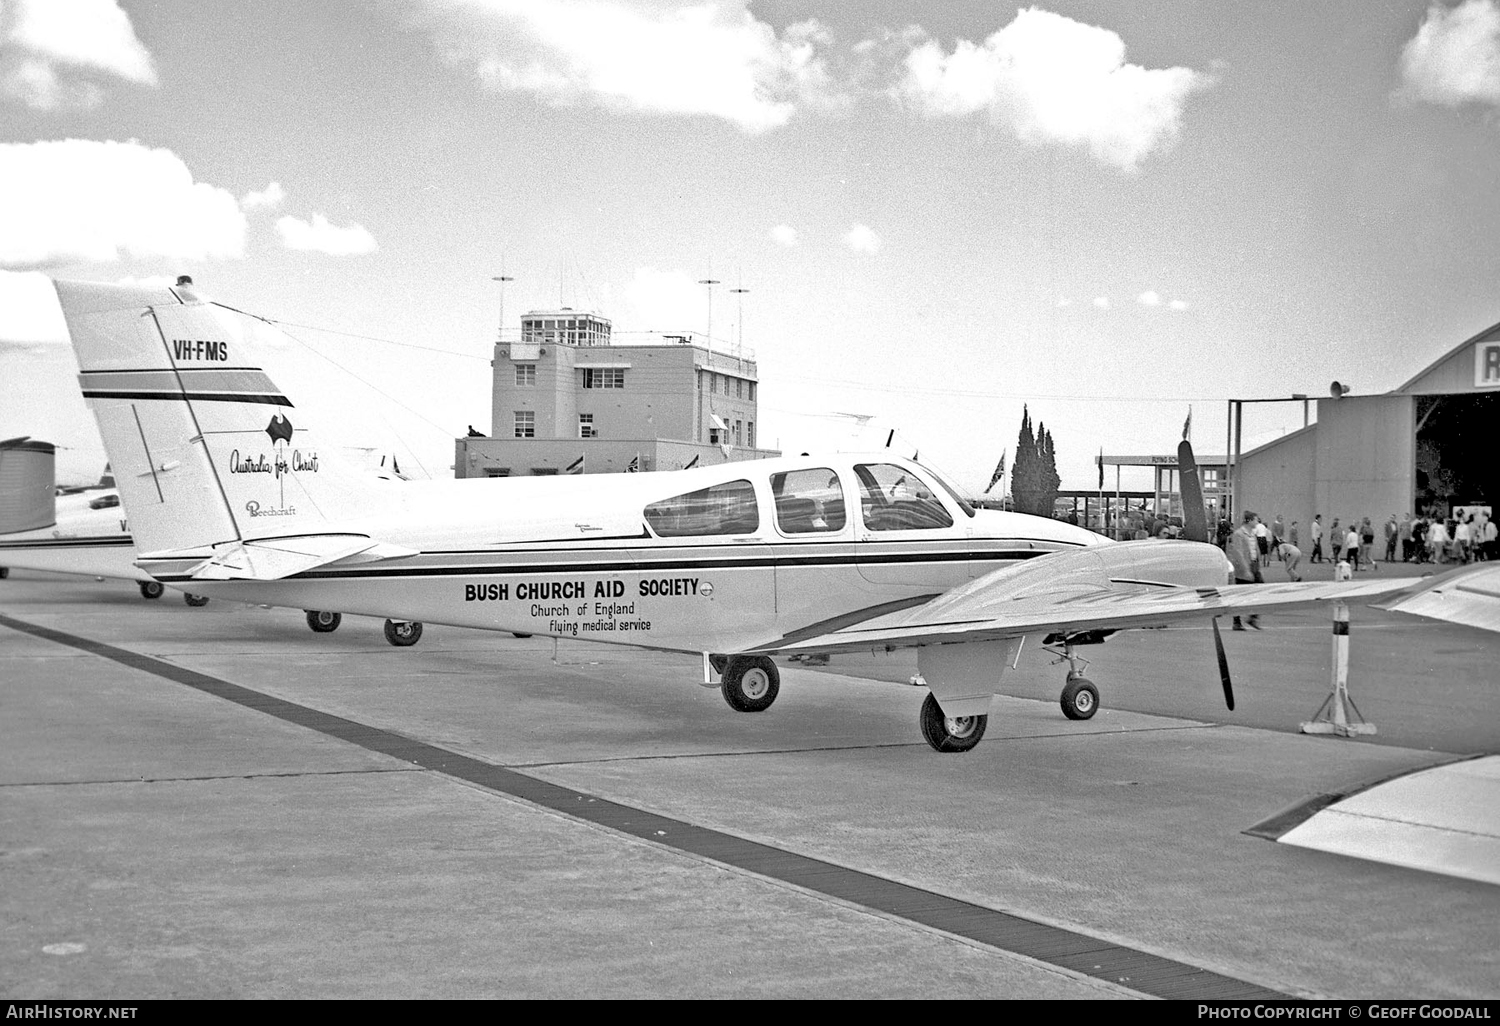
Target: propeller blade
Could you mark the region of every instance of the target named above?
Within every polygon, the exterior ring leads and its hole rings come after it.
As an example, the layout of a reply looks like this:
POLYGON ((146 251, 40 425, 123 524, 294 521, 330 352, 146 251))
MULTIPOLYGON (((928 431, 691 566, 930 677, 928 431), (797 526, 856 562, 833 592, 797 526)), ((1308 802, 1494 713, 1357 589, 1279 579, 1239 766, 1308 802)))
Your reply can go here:
POLYGON ((1203 498, 1201 481, 1190 442, 1184 439, 1178 446, 1178 461, 1181 497, 1183 505, 1183 529, 1181 537, 1187 540, 1205 542, 1210 541, 1210 532, 1203 498))
POLYGON ((1235 706, 1229 667, 1219 628, 1218 618, 1211 619, 1220 675, 1227 708, 1232 712, 1235 706))

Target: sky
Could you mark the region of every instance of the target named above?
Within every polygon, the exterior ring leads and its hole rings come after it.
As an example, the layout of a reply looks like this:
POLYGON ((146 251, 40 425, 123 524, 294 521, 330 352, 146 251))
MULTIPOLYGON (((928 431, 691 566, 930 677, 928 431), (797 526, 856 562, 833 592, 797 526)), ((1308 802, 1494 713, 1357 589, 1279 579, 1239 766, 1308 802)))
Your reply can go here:
MULTIPOLYGON (((608 0, 326 0, 298 7, 252 0, 0 0, 0 437, 27 434, 61 444, 60 479, 96 477, 104 455, 77 389, 49 277, 162 283, 188 273, 215 300, 280 321, 318 384, 339 377, 359 436, 407 454, 403 469, 449 477, 455 437, 490 428, 490 361, 501 310, 512 335, 523 311, 566 305, 610 316, 617 331, 699 332, 754 352, 760 368, 759 442, 793 452, 881 445, 889 434, 972 491, 983 490, 1002 451, 1013 457, 1023 406, 1052 433, 1064 488, 1094 488, 1096 454, 1171 453, 1190 409, 1199 455, 1224 452, 1227 399, 1327 394, 1332 379, 1363 395, 1391 390, 1500 317, 1500 0, 1425 3, 1390 0, 1051 0, 1040 7, 985 3, 608 0)), ((1247 407, 1247 444, 1302 426, 1300 403, 1247 407)), ((1149 488, 1149 471, 1135 471, 1123 487, 1149 488)))

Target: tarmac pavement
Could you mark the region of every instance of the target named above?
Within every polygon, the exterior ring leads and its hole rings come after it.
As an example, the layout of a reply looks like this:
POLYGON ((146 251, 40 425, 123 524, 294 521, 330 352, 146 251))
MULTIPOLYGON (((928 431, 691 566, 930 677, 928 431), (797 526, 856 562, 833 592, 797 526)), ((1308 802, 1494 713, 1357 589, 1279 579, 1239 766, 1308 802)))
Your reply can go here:
MULTIPOLYGON (((1084 724, 1062 719, 1048 668, 1047 698, 997 697, 984 743, 964 756, 932 753, 916 729, 921 689, 787 666, 778 703, 762 715, 737 714, 697 680, 696 658, 572 642, 554 643, 431 625, 414 649, 388 647, 375 620, 349 616, 335 635, 312 635, 297 610, 141 601, 132 585, 20 572, 0 583, 0 988, 6 999, 221 997, 1106 997, 1246 993, 1366 999, 1500 997, 1500 887, 1276 843, 1244 832, 1291 806, 1474 755, 1473 744, 1409 748, 1389 741, 1395 722, 1381 722, 1381 742, 1307 737, 1288 731, 1118 708, 1104 679, 1105 709, 1084 724)), ((1282 674, 1265 634, 1235 636, 1238 676, 1282 674)), ((1493 693, 1493 679, 1470 683, 1467 701, 1493 693)), ((1210 655, 1203 687, 1216 689, 1210 655)))

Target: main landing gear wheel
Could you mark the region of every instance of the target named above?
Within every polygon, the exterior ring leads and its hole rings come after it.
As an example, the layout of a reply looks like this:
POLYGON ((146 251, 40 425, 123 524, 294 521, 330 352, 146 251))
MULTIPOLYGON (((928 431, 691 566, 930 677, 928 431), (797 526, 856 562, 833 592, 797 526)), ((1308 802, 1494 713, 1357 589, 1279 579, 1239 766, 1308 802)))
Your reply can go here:
POLYGON ((0 579, 6 579, 9 575, 9 568, 0 566, 0 579))
POLYGON ((199 607, 206 606, 209 601, 209 597, 188 593, 184 593, 184 600, 187 605, 191 607, 199 607))
POLYGON ((748 657, 740 656, 729 659, 722 673, 721 690, 726 701, 734 710, 742 712, 759 712, 768 709, 774 702, 779 692, 779 671, 770 657, 760 656, 748 657))
POLYGON ((416 644, 422 635, 423 627, 422 622, 408 621, 401 621, 386 619, 384 626, 385 639, 392 645, 398 647, 408 647, 416 644))
POLYGON ((152 581, 139 583, 139 589, 143 598, 153 600, 158 599, 164 594, 164 586, 160 582, 152 581))
POLYGON ((1086 720, 1092 717, 1097 710, 1099 702, 1098 690, 1093 683, 1081 677, 1070 677, 1061 693, 1060 700, 1061 709, 1067 718, 1073 720, 1086 720))
POLYGON ((318 633, 329 633, 337 630, 341 622, 341 614, 336 612, 309 610, 306 613, 307 624, 312 631, 318 633))
POLYGON ((920 710, 919 719, 924 738, 935 751, 946 753, 967 752, 977 745, 985 733, 988 718, 985 714, 963 717, 946 717, 935 697, 929 692, 920 710))

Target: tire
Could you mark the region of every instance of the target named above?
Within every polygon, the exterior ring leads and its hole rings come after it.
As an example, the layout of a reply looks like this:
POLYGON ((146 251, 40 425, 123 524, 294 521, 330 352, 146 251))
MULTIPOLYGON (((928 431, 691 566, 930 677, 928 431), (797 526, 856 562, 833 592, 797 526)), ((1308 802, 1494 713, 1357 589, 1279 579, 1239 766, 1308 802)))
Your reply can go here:
POLYGON ((1092 718, 1099 706, 1099 697, 1097 688, 1088 680, 1081 677, 1069 679, 1060 695, 1060 705, 1065 716, 1071 720, 1086 720, 1092 718))
POLYGON ((341 614, 336 612, 308 610, 306 616, 308 626, 314 633, 331 633, 339 628, 341 621, 341 614))
POLYGON ((773 704, 779 693, 779 670, 768 656, 741 656, 729 659, 722 676, 721 691, 729 706, 739 712, 762 712, 773 704))
POLYGON ((4 579, 8 577, 10 572, 8 567, 0 566, 0 579, 4 579))
POLYGON ((188 593, 184 593, 184 600, 187 605, 191 607, 199 607, 206 606, 209 601, 209 597, 188 593))
POLYGON ((164 592, 164 586, 159 582, 152 581, 148 582, 140 582, 139 589, 142 597, 149 600, 155 600, 161 598, 164 592))
POLYGON ((384 632, 386 640, 392 645, 398 647, 409 647, 416 644, 423 632, 423 623, 415 621, 398 621, 387 619, 384 625, 384 632))
POLYGON ((924 738, 933 749, 942 753, 958 753, 970 751, 983 738, 987 725, 987 715, 951 718, 945 716, 936 698, 929 692, 920 710, 919 721, 924 738))

